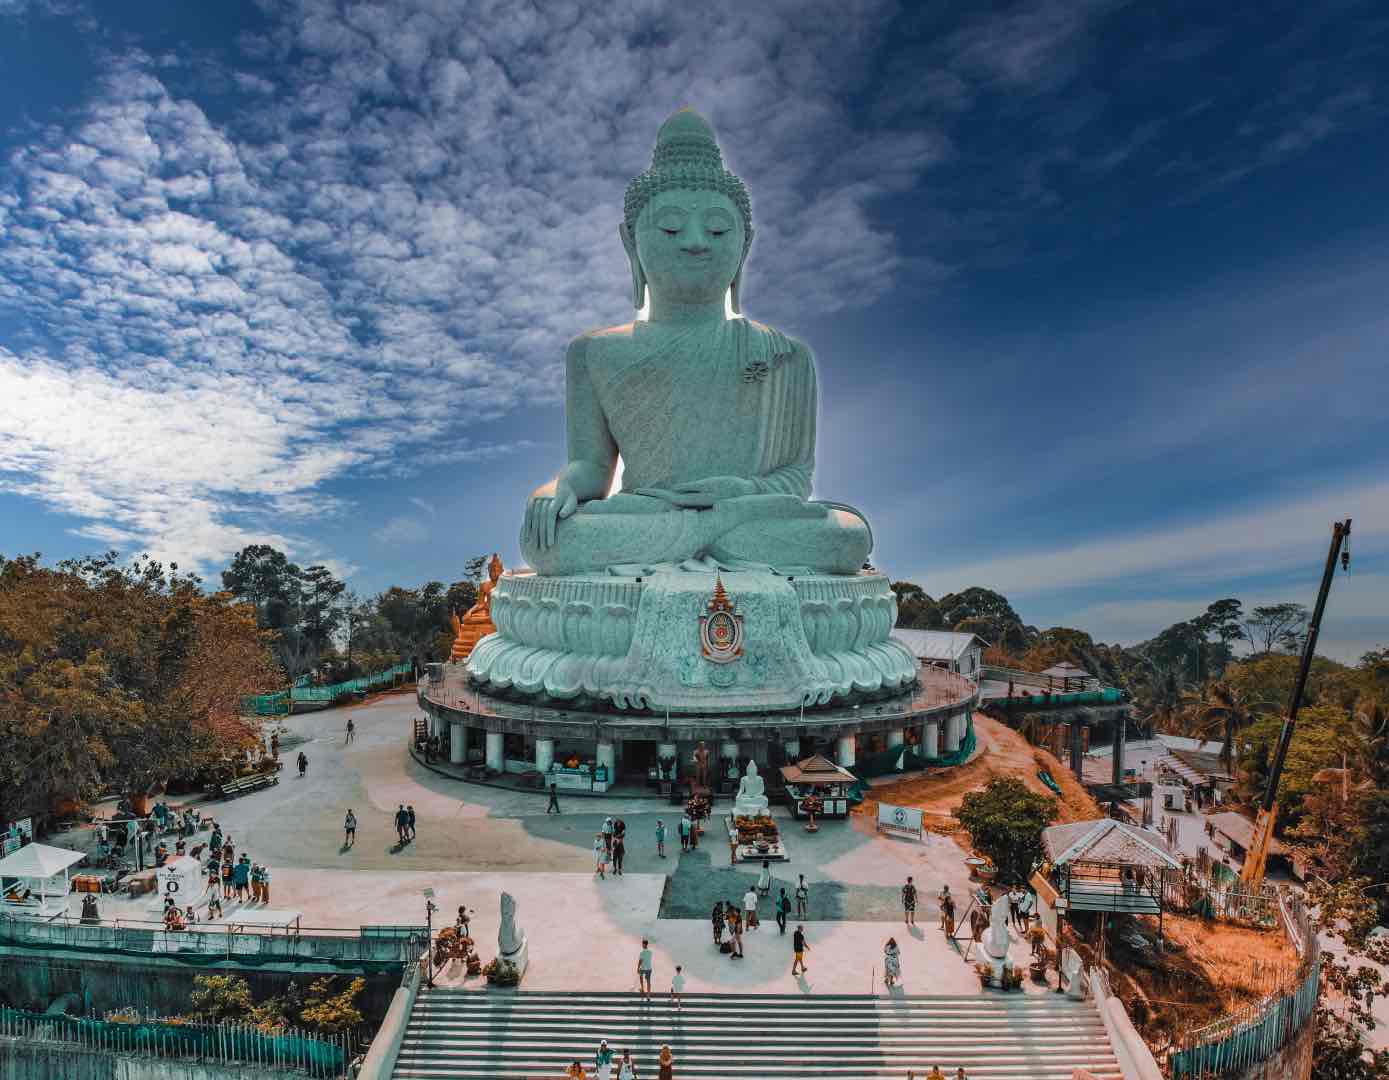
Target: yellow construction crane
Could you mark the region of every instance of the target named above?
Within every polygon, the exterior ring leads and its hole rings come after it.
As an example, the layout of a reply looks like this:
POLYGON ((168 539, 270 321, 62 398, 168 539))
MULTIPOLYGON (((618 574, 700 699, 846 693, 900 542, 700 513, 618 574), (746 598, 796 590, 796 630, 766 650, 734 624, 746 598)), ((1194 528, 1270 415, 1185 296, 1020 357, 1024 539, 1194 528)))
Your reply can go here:
POLYGON ((1287 716, 1283 722, 1264 797, 1255 826, 1254 837, 1241 870, 1241 881, 1251 889, 1257 889, 1263 882, 1268 852, 1278 814, 1277 792, 1286 757, 1292 738, 1316 646, 1322 618, 1339 555, 1344 570, 1349 566, 1348 540, 1351 532, 1351 518, 1334 523, 1332 540, 1318 596, 1303 649, 1297 678, 1293 689, 1287 716))

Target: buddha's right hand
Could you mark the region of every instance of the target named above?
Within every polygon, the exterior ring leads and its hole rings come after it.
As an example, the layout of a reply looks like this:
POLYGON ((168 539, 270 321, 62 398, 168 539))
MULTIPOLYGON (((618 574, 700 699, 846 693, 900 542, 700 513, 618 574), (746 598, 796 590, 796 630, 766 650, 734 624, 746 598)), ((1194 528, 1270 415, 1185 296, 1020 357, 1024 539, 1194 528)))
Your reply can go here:
POLYGON ((554 546, 558 522, 572 515, 578 508, 578 497, 569 482, 561 476, 537 489, 528 501, 523 528, 523 542, 541 549, 547 549, 554 546))

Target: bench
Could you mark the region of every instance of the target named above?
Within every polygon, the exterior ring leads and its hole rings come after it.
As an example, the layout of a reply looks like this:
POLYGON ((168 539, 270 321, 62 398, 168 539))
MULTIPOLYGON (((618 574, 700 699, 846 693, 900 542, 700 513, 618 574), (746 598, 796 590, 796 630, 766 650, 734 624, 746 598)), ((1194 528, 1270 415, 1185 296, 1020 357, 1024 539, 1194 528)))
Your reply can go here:
POLYGON ((279 780, 278 774, 273 772, 253 774, 225 782, 219 785, 219 793, 222 798, 229 798, 278 784, 279 780))

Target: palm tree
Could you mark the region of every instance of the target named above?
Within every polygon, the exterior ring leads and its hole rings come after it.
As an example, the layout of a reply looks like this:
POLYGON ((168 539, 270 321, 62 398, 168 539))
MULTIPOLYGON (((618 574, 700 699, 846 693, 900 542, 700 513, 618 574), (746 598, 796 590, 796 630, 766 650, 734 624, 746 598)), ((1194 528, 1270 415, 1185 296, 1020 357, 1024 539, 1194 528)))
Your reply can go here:
POLYGON ((1261 714, 1278 711, 1279 706, 1269 702, 1251 700, 1232 684, 1222 679, 1207 682, 1202 686, 1199 694, 1185 699, 1182 713, 1187 730, 1196 737, 1207 737, 1218 731, 1223 739, 1219 758, 1228 772, 1233 772, 1234 742, 1239 731, 1251 725, 1261 714))

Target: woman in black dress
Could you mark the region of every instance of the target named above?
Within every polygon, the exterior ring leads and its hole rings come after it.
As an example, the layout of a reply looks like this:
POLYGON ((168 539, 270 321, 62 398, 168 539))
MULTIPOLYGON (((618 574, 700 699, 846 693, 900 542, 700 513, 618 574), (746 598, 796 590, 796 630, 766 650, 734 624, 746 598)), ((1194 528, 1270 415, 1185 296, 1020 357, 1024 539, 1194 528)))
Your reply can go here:
POLYGON ((723 905, 723 901, 716 901, 711 912, 711 917, 714 945, 721 947, 725 921, 723 905))

